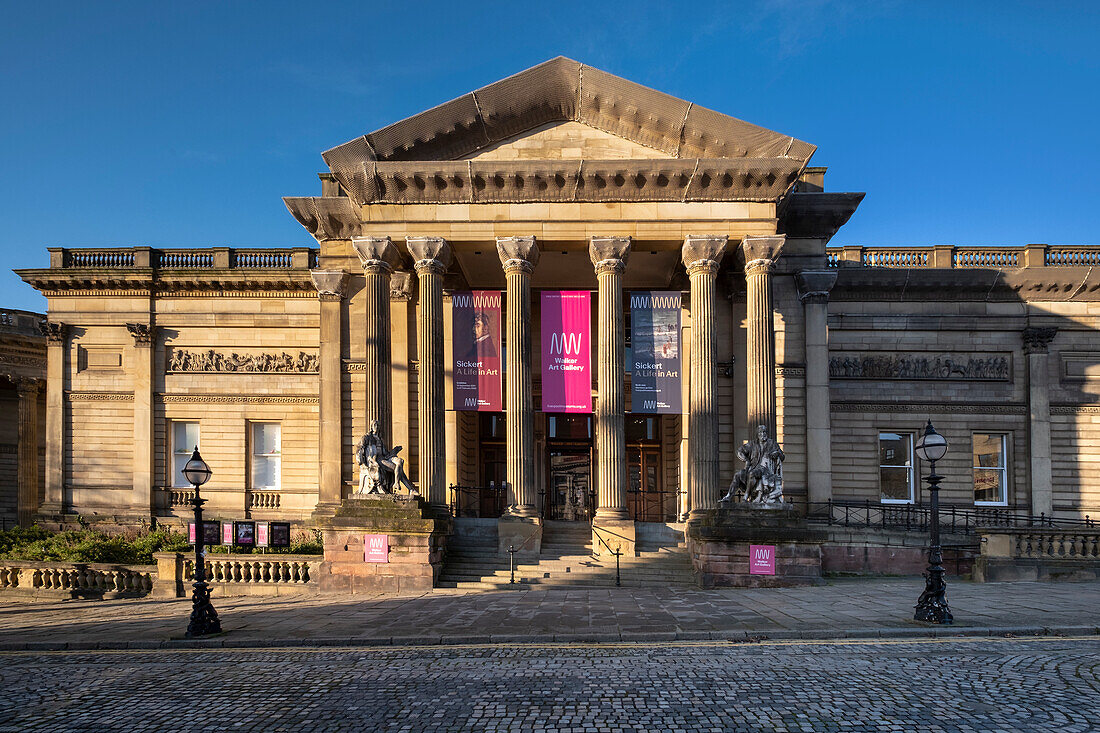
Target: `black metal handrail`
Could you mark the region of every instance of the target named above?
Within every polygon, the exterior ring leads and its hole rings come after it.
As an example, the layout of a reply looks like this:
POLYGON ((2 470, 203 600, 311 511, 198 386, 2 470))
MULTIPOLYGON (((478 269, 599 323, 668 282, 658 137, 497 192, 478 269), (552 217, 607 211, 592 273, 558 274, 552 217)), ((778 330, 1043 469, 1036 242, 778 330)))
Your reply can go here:
MULTIPOLYGON (((832 526, 857 527, 878 527, 895 530, 925 532, 929 529, 930 508, 920 504, 886 504, 870 501, 831 500, 826 502, 809 502, 807 515, 810 520, 822 521, 832 526)), ((978 527, 1096 527, 1097 521, 1087 516, 1083 519, 1056 518, 1043 513, 1038 516, 1030 515, 1025 507, 976 507, 972 505, 941 504, 939 509, 940 525, 943 531, 957 534, 972 535, 978 527)))
POLYGON ((621 588, 620 557, 622 556, 621 545, 613 551, 601 535, 599 527, 593 525, 593 534, 602 545, 606 548, 608 552, 615 556, 616 562, 616 586, 621 588))
POLYGON ((470 517, 499 518, 503 514, 506 507, 507 494, 506 483, 499 486, 493 485, 487 487, 450 484, 451 500, 451 511, 453 517, 470 517))

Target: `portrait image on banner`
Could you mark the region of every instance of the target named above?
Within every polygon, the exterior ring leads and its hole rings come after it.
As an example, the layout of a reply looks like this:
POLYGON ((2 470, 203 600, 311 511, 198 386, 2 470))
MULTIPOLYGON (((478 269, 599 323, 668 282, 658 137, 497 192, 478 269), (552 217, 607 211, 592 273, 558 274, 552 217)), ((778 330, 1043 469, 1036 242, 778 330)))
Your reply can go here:
POLYGON ((591 293, 587 291, 543 291, 541 297, 541 333, 542 411, 547 412, 592 412, 591 379, 591 293))
POLYGON ((680 413, 682 408, 681 375, 681 293, 676 291, 634 291, 629 294, 630 301, 632 413, 680 413))
POLYGON ((452 327, 453 406, 456 411, 499 411, 503 410, 502 395, 501 349, 501 291, 461 291, 452 294, 452 327))

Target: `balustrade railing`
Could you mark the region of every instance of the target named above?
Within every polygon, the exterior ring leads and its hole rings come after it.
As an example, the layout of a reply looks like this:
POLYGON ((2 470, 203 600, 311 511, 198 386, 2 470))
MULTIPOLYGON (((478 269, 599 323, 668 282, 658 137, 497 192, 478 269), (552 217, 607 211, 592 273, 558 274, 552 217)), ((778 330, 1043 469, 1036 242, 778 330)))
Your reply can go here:
POLYGON ((45 591, 80 593, 111 593, 125 595, 145 595, 152 590, 156 572, 156 566, 131 566, 107 564, 22 561, 0 561, 0 590, 45 591))
POLYGON ((1100 245, 1032 245, 1012 247, 958 247, 945 245, 933 247, 888 247, 832 246, 825 249, 826 266, 834 268, 857 266, 881 268, 943 268, 974 269, 1013 269, 1021 267, 1089 267, 1100 266, 1100 245))
MULTIPOLYGON (((810 502, 808 508, 809 519, 835 526, 858 528, 879 528, 899 531, 928 532, 930 508, 919 504, 885 504, 869 501, 834 501, 810 502)), ((1060 528, 1081 528, 1090 530, 1098 525, 1090 516, 1083 519, 1062 519, 1045 515, 1031 516, 1026 508, 1006 507, 980 507, 943 503, 939 510, 940 526, 942 531, 956 534, 973 535, 982 527, 1023 528, 1029 527, 1060 528)))
POLYGON ((958 249, 954 252, 953 263, 954 268, 982 268, 1001 269, 1018 267, 1021 254, 1019 250, 1007 249, 958 249))
POLYGON ((929 266, 929 251, 918 249, 884 249, 880 250, 864 250, 862 261, 863 265, 869 267, 902 268, 923 268, 929 266))
POLYGON ((1100 266, 1100 247, 1050 247, 1045 254, 1045 265, 1050 266, 1100 266))
MULTIPOLYGON (((211 554, 206 556, 206 578, 208 582, 219 584, 248 584, 291 585, 300 586, 308 584, 314 579, 318 566, 322 560, 322 556, 258 555, 219 555, 211 554)), ((194 558, 183 560, 183 579, 188 582, 192 582, 194 575, 194 558)))
POLYGON ((1089 530, 1072 531, 1044 529, 1013 531, 1013 556, 1020 558, 1045 558, 1068 559, 1079 558, 1083 559, 1100 558, 1100 530, 1087 531, 1089 530))
POLYGON ((68 267, 77 268, 126 268, 135 266, 135 255, 132 250, 120 249, 84 249, 82 250, 68 250, 68 267))
POLYGON ((271 509, 272 510, 280 508, 281 502, 280 493, 272 491, 254 491, 250 490, 246 492, 246 508, 250 510, 256 509, 265 510, 271 509))
POLYGON ((317 264, 317 251, 309 248, 235 248, 219 247, 211 248, 157 249, 146 247, 130 248, 63 248, 51 249, 51 267, 63 269, 108 269, 157 268, 167 270, 220 269, 309 269, 317 264))
POLYGON ((210 268, 214 267, 214 252, 198 250, 164 250, 159 253, 157 260, 159 267, 167 269, 187 269, 210 268))
POLYGON ((262 250, 235 250, 235 266, 239 268, 290 268, 292 264, 291 252, 262 250))

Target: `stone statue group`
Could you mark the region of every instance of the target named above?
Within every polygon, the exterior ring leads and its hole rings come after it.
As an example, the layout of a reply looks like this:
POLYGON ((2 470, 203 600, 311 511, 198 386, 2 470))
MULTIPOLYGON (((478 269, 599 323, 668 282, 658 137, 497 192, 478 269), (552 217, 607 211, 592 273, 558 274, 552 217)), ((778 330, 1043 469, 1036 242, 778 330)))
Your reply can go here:
POLYGON ((783 505, 783 478, 782 465, 785 455, 778 443, 768 435, 768 428, 764 425, 758 425, 755 441, 746 441, 738 450, 737 456, 746 466, 736 473, 727 493, 721 500, 725 504, 737 499, 741 502, 759 506, 776 507, 783 505))
POLYGON ((393 494, 396 486, 404 486, 412 496, 420 495, 403 470, 404 461, 398 455, 402 448, 400 445, 388 450, 382 437, 378 420, 372 420, 370 432, 361 438, 355 448, 355 456, 359 469, 359 485, 354 494, 360 495, 375 494, 393 494))

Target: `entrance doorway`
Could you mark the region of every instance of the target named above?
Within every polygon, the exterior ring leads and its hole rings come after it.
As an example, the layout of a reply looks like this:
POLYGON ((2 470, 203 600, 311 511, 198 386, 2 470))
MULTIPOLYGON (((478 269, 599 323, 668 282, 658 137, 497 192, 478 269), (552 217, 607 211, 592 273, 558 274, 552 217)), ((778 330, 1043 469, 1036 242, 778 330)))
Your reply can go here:
POLYGON ((665 490, 662 463, 660 416, 640 415, 627 415, 625 420, 628 472, 628 511, 632 520, 644 522, 675 522, 677 506, 675 492, 665 490))
POLYGON ((593 417, 589 414, 548 414, 547 419, 547 470, 546 493, 544 500, 544 517, 551 520, 582 521, 590 522, 595 511, 595 492, 592 483, 592 439, 593 417))

